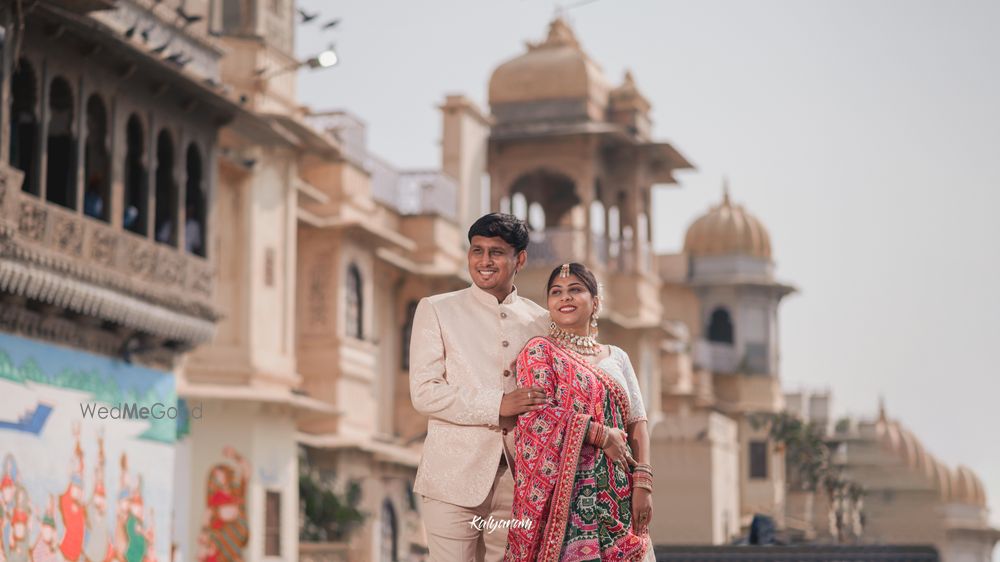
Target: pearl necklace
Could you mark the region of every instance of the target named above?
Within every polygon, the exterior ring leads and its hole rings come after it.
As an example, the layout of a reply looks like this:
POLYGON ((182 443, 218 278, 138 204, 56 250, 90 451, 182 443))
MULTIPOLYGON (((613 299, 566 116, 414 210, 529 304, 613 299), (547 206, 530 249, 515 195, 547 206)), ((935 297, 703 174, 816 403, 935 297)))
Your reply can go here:
POLYGON ((592 356, 599 354, 600 348, 595 336, 582 336, 574 334, 562 329, 553 322, 550 325, 549 336, 562 346, 581 355, 592 356))

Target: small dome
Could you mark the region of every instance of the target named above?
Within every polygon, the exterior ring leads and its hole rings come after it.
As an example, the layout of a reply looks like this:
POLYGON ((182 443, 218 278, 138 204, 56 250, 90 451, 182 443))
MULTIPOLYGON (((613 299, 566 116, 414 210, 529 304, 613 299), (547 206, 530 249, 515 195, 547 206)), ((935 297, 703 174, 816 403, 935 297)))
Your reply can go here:
POLYGON ((609 97, 612 108, 626 108, 630 107, 646 113, 652 108, 649 102, 637 87, 634 76, 631 70, 627 70, 624 77, 622 84, 612 90, 609 97))
POLYGON ((985 496, 982 483, 976 474, 970 469, 964 466, 959 466, 955 472, 953 494, 953 501, 978 506, 985 506, 985 496))
POLYGON ((724 189, 723 201, 693 223, 687 231, 684 246, 685 252, 693 256, 746 255, 771 260, 771 248, 769 235, 762 222, 745 210, 742 206, 733 204, 729 198, 728 188, 724 189))
POLYGON ((550 23, 548 35, 545 41, 535 44, 527 43, 528 52, 502 64, 493 72, 489 85, 489 102, 491 106, 499 104, 573 98, 593 101, 603 108, 607 104, 608 86, 602 71, 583 51, 572 30, 563 19, 557 18, 550 23))

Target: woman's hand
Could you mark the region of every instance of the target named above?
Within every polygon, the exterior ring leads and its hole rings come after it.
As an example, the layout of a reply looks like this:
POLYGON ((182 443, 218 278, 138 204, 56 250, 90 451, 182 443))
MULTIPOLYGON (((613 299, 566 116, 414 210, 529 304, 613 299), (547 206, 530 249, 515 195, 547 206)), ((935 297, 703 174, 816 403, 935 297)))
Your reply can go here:
POLYGON ((632 499, 632 520, 633 532, 638 535, 643 535, 648 534, 648 527, 652 519, 652 494, 650 490, 643 488, 633 488, 632 499))
POLYGON ((632 457, 627 446, 627 434, 622 430, 615 428, 608 428, 607 440, 603 448, 605 454, 612 463, 625 465, 626 461, 630 466, 635 466, 636 462, 632 457))

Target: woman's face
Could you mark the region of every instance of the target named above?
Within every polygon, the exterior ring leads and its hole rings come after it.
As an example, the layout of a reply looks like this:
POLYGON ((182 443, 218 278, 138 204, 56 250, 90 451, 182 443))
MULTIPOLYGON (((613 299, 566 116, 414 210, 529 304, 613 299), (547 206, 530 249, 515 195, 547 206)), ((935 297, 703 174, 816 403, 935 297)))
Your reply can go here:
POLYGON ((596 300, 594 296, 576 275, 570 274, 567 278, 556 276, 548 292, 547 305, 551 318, 560 328, 567 329, 577 328, 581 329, 586 328, 596 305, 596 300))

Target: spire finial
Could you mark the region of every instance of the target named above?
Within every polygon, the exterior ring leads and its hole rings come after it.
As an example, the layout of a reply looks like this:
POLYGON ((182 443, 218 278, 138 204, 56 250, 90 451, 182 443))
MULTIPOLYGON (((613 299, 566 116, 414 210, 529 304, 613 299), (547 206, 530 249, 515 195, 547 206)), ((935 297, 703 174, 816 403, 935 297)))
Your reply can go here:
POLYGON ((887 422, 887 416, 884 395, 879 394, 879 399, 879 418, 878 418, 880 422, 887 422))
POLYGON ((730 192, 729 181, 728 175, 724 175, 722 184, 723 192, 723 204, 727 206, 731 204, 730 192))

